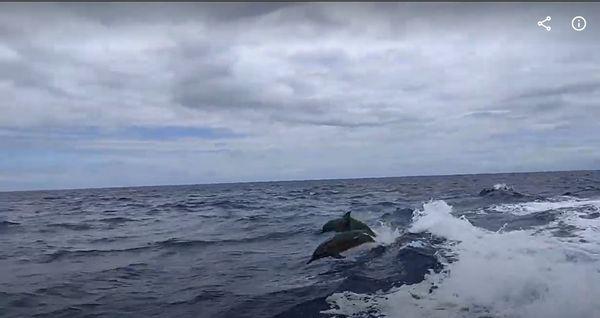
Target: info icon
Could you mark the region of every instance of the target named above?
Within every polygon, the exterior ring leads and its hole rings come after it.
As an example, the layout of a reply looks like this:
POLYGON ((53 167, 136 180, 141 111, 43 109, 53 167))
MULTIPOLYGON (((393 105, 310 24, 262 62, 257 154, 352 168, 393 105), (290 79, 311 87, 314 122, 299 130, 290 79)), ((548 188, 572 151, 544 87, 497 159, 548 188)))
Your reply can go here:
POLYGON ((586 27, 587 22, 586 21, 584 17, 580 16, 577 16, 573 18, 571 24, 572 24, 572 28, 576 31, 583 31, 586 27))

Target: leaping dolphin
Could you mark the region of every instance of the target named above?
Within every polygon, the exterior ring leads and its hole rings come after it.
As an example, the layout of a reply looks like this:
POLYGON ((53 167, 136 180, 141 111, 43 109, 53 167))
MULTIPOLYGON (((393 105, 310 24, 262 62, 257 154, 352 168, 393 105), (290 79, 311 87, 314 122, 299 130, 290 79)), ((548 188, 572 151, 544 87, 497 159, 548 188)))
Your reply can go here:
POLYGON ((306 263, 308 264, 315 260, 326 257, 332 257, 337 259, 346 258, 339 253, 368 242, 375 242, 375 240, 368 234, 361 230, 354 230, 336 234, 335 236, 319 245, 314 252, 311 259, 306 263))

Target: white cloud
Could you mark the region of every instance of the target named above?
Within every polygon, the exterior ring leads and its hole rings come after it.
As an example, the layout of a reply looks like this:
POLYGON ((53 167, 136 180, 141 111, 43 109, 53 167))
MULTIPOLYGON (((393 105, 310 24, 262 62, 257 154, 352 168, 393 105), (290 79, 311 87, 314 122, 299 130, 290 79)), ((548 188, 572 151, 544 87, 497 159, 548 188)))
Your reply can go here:
MULTIPOLYGON (((564 142, 562 149, 599 146, 599 131, 594 119, 600 116, 600 57, 597 53, 600 43, 590 32, 574 33, 557 25, 551 33, 540 32, 535 25, 537 15, 551 13, 558 24, 578 8, 565 4, 353 4, 252 5, 172 4, 58 4, 5 4, 0 17, 0 34, 6 35, 0 46, 0 95, 0 128, 8 132, 0 143, 19 157, 39 150, 75 153, 83 159, 116 155, 123 164, 103 166, 96 160, 90 165, 113 171, 112 176, 124 175, 121 183, 138 182, 146 184, 167 181, 175 168, 188 172, 188 178, 172 178, 173 182, 334 177, 579 168, 594 168, 599 154, 587 152, 578 158, 560 155, 549 143, 564 142), (77 139, 77 131, 90 127, 104 132, 133 127, 175 127, 225 128, 245 137, 213 141, 184 138, 166 141, 137 140, 126 137, 108 140, 103 136, 77 139), (152 166, 155 175, 126 178, 132 165, 152 166), (529 155, 504 156, 508 149, 523 149, 546 156, 543 162, 529 155), (57 129, 70 132, 75 138, 43 134, 57 129)), ((98 169, 80 168, 87 181, 66 178, 52 186, 89 183, 90 187, 101 183, 98 169)), ((43 187, 46 181, 41 178, 23 187, 43 187)), ((0 181, 0 188, 11 188, 11 182, 0 181)))

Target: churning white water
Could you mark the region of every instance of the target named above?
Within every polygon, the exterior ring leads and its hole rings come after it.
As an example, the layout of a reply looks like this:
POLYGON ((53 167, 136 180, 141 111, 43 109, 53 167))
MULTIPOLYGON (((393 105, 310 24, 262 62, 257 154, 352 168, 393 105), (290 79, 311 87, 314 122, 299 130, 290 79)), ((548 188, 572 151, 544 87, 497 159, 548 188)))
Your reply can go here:
POLYGON ((364 295, 347 292, 334 294, 327 299, 332 309, 324 312, 329 314, 356 317, 365 316, 367 312, 389 317, 568 317, 600 317, 600 218, 582 218, 575 208, 585 206, 592 209, 600 207, 600 200, 580 200, 572 198, 554 202, 533 202, 501 206, 497 209, 508 212, 512 209, 518 214, 555 209, 562 209, 558 220, 543 227, 527 230, 493 232, 473 226, 467 219, 452 214, 452 207, 443 201, 431 201, 424 204, 422 209, 415 211, 410 232, 427 232, 446 239, 445 247, 456 260, 449 262, 440 254, 440 261, 445 265, 441 273, 430 273, 422 282, 412 285, 405 285, 380 294, 364 295), (574 237, 553 237, 551 230, 559 224, 572 226, 574 237))

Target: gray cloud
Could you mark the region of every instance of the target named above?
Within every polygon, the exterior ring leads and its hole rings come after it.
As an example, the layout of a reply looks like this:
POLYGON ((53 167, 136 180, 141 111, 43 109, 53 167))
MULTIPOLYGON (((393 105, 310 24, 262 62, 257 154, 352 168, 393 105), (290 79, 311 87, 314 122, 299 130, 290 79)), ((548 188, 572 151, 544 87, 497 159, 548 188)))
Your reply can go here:
POLYGON ((600 139, 599 115, 600 47, 594 21, 600 21, 600 5, 593 3, 566 4, 454 3, 314 3, 310 4, 124 3, 8 3, 0 5, 0 148, 7 150, 12 160, 0 165, 0 189, 320 178, 478 172, 598 168, 600 139), (228 131, 232 137, 216 140, 201 135, 173 133, 164 139, 160 134, 171 128, 177 132, 228 131), (583 12, 590 23, 583 33, 569 29, 570 18, 583 12), (553 15, 553 30, 545 33, 536 26, 537 17, 553 15), (136 127, 150 135, 126 134, 136 127))
POLYGON ((555 97, 558 95, 570 94, 573 95, 580 94, 593 93, 600 90, 600 79, 593 82, 581 82, 570 84, 557 83, 557 85, 553 87, 541 87, 518 95, 505 100, 507 102, 529 98, 542 98, 555 97))

